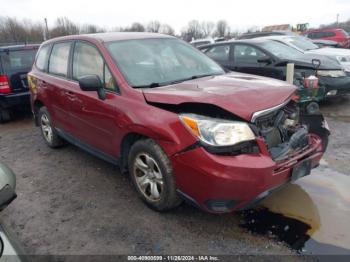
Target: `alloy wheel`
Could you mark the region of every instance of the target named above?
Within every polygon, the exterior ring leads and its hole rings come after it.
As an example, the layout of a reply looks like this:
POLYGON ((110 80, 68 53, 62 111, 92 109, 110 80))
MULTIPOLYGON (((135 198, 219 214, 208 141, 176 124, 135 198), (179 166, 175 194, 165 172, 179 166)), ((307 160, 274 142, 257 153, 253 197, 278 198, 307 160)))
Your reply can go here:
POLYGON ((51 143, 53 139, 53 131, 51 126, 50 121, 47 115, 46 114, 42 114, 41 119, 41 127, 44 137, 48 143, 51 143))
POLYGON ((137 186, 144 196, 149 200, 154 202, 160 200, 163 189, 164 182, 162 173, 155 159, 146 153, 141 153, 136 156, 134 161, 133 172, 137 186))

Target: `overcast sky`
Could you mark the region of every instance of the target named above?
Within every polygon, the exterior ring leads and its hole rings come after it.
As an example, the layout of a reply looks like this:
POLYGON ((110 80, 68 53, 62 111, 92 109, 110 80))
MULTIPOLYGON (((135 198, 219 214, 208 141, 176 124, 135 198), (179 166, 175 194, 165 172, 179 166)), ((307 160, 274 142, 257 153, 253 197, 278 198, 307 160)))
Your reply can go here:
POLYGON ((66 16, 73 21, 81 24, 92 23, 109 28, 113 28, 117 26, 127 26, 136 21, 146 23, 152 20, 158 20, 163 23, 169 23, 178 33, 191 19, 215 21, 222 19, 227 20, 232 29, 244 30, 255 25, 259 27, 274 24, 281 24, 288 23, 293 25, 308 22, 312 27, 336 21, 336 15, 339 14, 339 20, 344 21, 350 19, 350 0, 293 0, 289 1, 281 0, 160 0, 97 0, 93 1, 81 0, 0 0, 1 16, 14 16, 20 19, 29 18, 35 21, 42 21, 46 17, 51 26, 57 17, 66 16))

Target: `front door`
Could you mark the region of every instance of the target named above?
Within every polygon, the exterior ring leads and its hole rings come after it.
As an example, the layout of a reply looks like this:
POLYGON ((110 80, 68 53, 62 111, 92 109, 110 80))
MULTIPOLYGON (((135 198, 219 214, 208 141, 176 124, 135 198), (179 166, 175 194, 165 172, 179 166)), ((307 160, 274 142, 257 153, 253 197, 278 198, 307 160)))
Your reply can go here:
POLYGON ((258 75, 275 78, 279 78, 279 74, 278 70, 274 67, 272 59, 265 53, 261 50, 251 45, 245 44, 235 44, 233 50, 231 53, 232 65, 230 69, 234 71, 251 74, 258 75))
POLYGON ((76 81, 71 95, 72 99, 70 103, 71 113, 71 121, 74 131, 73 135, 82 142, 102 152, 111 156, 115 156, 116 150, 114 141, 116 140, 119 132, 115 119, 118 117, 119 111, 117 107, 120 96, 117 91, 116 85, 108 67, 101 55, 95 46, 86 42, 76 42, 74 49, 72 63, 72 76, 73 80, 77 80, 83 76, 90 75, 95 75, 99 76, 106 91, 106 100, 100 100, 96 91, 82 91, 79 86, 78 81, 76 81))

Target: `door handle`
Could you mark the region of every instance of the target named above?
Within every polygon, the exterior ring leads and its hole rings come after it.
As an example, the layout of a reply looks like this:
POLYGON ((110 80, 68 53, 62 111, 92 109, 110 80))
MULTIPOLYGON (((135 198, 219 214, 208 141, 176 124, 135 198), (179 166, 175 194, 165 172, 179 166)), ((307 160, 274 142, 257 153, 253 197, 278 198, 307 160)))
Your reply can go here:
POLYGON ((76 96, 73 92, 67 91, 66 90, 65 94, 68 98, 69 100, 74 101, 76 98, 76 96))

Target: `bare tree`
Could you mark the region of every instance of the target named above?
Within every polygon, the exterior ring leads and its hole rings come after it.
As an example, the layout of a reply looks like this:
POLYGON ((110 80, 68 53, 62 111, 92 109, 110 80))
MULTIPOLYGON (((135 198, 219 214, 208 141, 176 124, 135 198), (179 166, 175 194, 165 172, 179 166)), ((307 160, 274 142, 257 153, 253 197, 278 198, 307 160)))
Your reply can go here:
POLYGON ((194 39, 198 39, 203 37, 204 34, 203 34, 201 26, 198 20, 191 20, 188 24, 187 26, 181 33, 182 38, 186 40, 186 41, 190 41, 194 39))
POLYGON ((135 32, 145 32, 145 28, 142 24, 138 22, 134 22, 131 26, 132 27, 125 28, 124 31, 135 32))
POLYGON ((174 36, 175 35, 175 31, 170 25, 166 24, 162 24, 159 30, 160 33, 174 36))
POLYGON ((43 38, 43 26, 39 23, 34 24, 29 20, 18 21, 16 18, 6 17, 0 17, 0 42, 4 44, 17 43, 42 42, 43 38))
POLYGON ((161 27, 161 23, 159 21, 155 20, 151 21, 150 21, 147 26, 147 31, 150 32, 157 33, 159 32, 161 27))
POLYGON ((54 28, 50 31, 50 36, 53 37, 63 36, 68 35, 79 34, 79 26, 77 25, 66 17, 59 17, 61 18, 57 18, 54 28))
POLYGON ((224 20, 219 20, 216 25, 216 30, 215 35, 218 37, 224 37, 228 35, 230 31, 230 29, 227 22, 224 20))
POLYGON ((93 24, 86 24, 80 27, 80 33, 88 34, 95 33, 99 33, 106 32, 106 29, 93 24))
POLYGON ((26 39, 26 33, 24 27, 18 22, 16 18, 13 18, 7 17, 1 19, 0 29, 1 35, 1 39, 7 39, 8 42, 18 42, 25 41, 26 39))
POLYGON ((336 22, 328 24, 324 24, 320 25, 320 28, 341 28, 347 32, 350 32, 350 19, 346 20, 348 21, 342 22, 336 23, 336 22))
POLYGON ((201 24, 201 31, 203 32, 203 36, 206 37, 212 36, 212 34, 214 30, 215 24, 213 22, 209 21, 202 21, 201 24))

